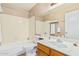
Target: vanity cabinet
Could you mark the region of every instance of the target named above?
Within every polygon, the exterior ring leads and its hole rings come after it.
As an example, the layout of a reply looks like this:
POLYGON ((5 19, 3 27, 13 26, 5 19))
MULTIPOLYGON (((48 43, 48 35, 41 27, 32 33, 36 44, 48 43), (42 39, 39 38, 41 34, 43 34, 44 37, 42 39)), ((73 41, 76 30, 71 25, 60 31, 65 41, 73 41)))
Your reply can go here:
POLYGON ((46 46, 39 43, 38 42, 37 49, 37 55, 46 56, 48 56, 50 51, 50 49, 46 46))
POLYGON ((37 56, 64 56, 66 55, 62 53, 58 51, 57 51, 54 49, 48 47, 40 43, 38 43, 37 48, 37 56))
POLYGON ((64 54, 53 49, 51 49, 50 52, 50 56, 64 56, 64 54))
POLYGON ((37 49, 37 56, 48 56, 48 54, 47 54, 43 51, 39 49, 37 49))

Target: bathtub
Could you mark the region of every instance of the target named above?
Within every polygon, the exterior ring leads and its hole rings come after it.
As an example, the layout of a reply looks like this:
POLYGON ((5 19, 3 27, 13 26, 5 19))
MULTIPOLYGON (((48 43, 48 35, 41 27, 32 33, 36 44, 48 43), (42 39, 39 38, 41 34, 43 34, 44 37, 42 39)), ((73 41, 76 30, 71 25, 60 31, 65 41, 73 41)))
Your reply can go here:
POLYGON ((26 56, 35 56, 36 54, 36 48, 37 44, 32 42, 27 42, 25 43, 20 43, 19 45, 24 48, 26 52, 26 56))
POLYGON ((23 42, 21 43, 10 43, 6 45, 7 44, 5 44, 1 46, 0 47, 0 56, 20 56, 24 54, 28 56, 29 55, 30 55, 34 56, 36 52, 35 51, 36 49, 35 48, 36 46, 37 45, 32 42, 23 42))
POLYGON ((25 49, 23 47, 19 46, 11 45, 7 45, 9 46, 0 46, 0 56, 17 56, 21 55, 25 53, 25 49))

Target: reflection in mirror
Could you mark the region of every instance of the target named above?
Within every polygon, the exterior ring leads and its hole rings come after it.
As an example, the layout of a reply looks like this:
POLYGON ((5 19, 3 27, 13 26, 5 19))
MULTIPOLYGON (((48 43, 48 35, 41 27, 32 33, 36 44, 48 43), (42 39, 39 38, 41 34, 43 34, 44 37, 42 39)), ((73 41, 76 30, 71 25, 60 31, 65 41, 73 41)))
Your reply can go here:
POLYGON ((51 22, 50 25, 50 35, 55 36, 58 30, 58 22, 51 22))

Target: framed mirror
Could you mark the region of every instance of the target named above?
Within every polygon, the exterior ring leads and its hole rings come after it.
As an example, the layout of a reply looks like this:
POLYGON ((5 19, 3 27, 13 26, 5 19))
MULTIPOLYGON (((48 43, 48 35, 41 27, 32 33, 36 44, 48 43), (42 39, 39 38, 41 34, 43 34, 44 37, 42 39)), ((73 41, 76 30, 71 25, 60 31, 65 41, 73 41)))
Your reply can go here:
POLYGON ((57 32, 58 26, 58 22, 51 22, 50 25, 50 35, 51 35, 55 36, 57 32))

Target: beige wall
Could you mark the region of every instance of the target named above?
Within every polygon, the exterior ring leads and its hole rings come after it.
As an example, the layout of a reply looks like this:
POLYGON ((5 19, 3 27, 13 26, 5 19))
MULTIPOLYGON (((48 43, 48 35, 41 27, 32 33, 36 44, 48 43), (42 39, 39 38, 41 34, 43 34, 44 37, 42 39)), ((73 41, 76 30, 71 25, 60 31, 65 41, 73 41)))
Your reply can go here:
POLYGON ((44 32, 43 26, 44 28, 44 22, 39 20, 36 20, 36 34, 40 34, 41 36, 44 34, 43 30, 44 32))
POLYGON ((0 18, 2 26, 2 34, 3 38, 2 39, 2 43, 6 43, 15 42, 22 41, 20 42, 27 41, 27 39, 29 35, 28 36, 29 32, 28 29, 29 31, 28 25, 29 27, 29 20, 25 18, 15 16, 4 14, 0 14, 2 18, 3 19, 0 18))
POLYGON ((39 35, 43 36, 44 32, 43 26, 44 28, 44 22, 40 20, 42 20, 42 18, 33 16, 30 18, 29 19, 29 37, 30 39, 34 39, 36 33, 37 34, 41 34, 39 35))
POLYGON ((32 40, 34 39, 35 31, 35 16, 33 16, 29 18, 29 39, 33 39, 32 40))
POLYGON ((61 29, 61 33, 64 34, 65 29, 64 26, 64 22, 65 18, 64 20, 65 13, 70 12, 75 10, 79 10, 79 4, 77 3, 73 4, 75 3, 70 3, 68 4, 64 4, 50 11, 48 15, 44 17, 44 19, 47 23, 47 21, 51 21, 58 20, 60 29, 61 29))
POLYGON ((6 6, 2 5, 2 8, 5 14, 2 14, 0 18, 1 19, 0 22, 1 20, 2 25, 3 39, 3 43, 7 43, 8 42, 9 43, 10 42, 23 41, 28 39, 32 39, 33 40, 34 39, 34 35, 37 34, 43 34, 43 26, 44 22, 43 24, 42 19, 43 18, 35 16, 31 17, 28 19, 29 13, 24 10, 17 10, 6 6), (23 21, 23 23, 18 23, 22 21, 23 21), (3 18, 2 20, 1 17, 3 18))
POLYGON ((24 18, 11 15, 5 14, 0 14, 0 22, 2 25, 2 43, 4 44, 14 42, 26 42, 28 38, 29 39, 32 41, 34 40, 35 34, 42 34, 40 35, 44 34, 43 31, 43 27, 44 23, 40 20, 42 19, 38 17, 39 18, 35 18, 35 16, 34 16, 30 18, 24 18), (37 20, 36 21, 36 19, 37 19, 37 20))
POLYGON ((37 35, 38 34, 42 35, 43 33, 43 26, 44 22, 41 20, 44 20, 40 17, 35 17, 36 21, 35 31, 37 35))

